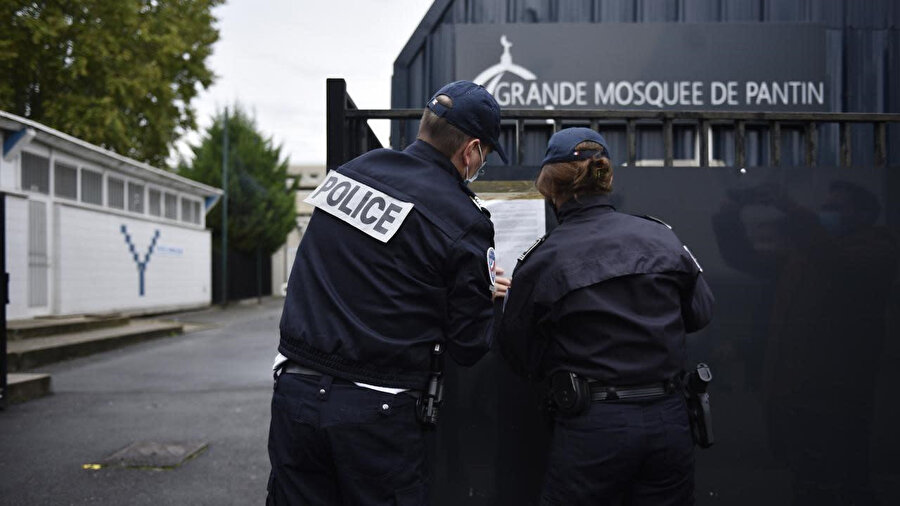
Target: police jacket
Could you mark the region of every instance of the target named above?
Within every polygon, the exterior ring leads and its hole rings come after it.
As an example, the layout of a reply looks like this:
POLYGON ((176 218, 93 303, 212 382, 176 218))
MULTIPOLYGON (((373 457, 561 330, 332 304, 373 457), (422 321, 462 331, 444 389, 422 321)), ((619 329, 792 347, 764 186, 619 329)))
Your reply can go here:
POLYGON ((711 319, 713 297, 697 262, 668 226, 653 220, 617 212, 605 196, 589 196, 567 201, 558 211, 559 224, 543 241, 524 254, 514 272, 498 334, 500 350, 516 371, 533 379, 541 379, 559 370, 570 371, 611 386, 643 385, 670 379, 682 369, 685 358, 685 334, 705 327, 711 319))
POLYGON ((492 283, 493 227, 488 215, 481 208, 449 159, 424 141, 417 141, 403 151, 383 149, 371 151, 328 173, 306 201, 316 206, 297 253, 290 275, 281 323, 279 352, 301 365, 347 380, 387 387, 421 389, 427 384, 433 343, 442 342, 452 358, 465 366, 474 363, 490 348, 492 332, 492 283))

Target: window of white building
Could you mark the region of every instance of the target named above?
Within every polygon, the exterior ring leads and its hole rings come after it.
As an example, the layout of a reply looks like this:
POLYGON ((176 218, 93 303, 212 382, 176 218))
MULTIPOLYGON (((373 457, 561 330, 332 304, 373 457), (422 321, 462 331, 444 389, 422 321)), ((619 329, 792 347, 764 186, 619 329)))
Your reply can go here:
POLYGON ((200 224, 201 220, 201 204, 197 201, 193 201, 193 211, 192 215, 193 219, 193 223, 200 224))
POLYGON ((145 186, 141 184, 130 182, 127 185, 129 194, 128 207, 129 211, 143 214, 144 210, 144 194, 145 186))
POLYGON ((161 216, 161 210, 162 206, 161 197, 161 192, 158 190, 152 188, 148 190, 148 213, 153 216, 161 216))
POLYGON ((183 197, 181 200, 181 220, 185 222, 194 222, 193 216, 193 212, 192 201, 183 197))
POLYGON ((23 151, 21 163, 21 178, 23 190, 49 194, 49 158, 36 155, 23 151))
POLYGON ((57 197, 75 200, 77 199, 77 167, 57 161, 54 164, 54 193, 57 197))
POLYGON ((177 201, 177 196, 169 193, 164 193, 165 209, 165 217, 169 219, 175 220, 178 216, 177 201))
POLYGON ((109 177, 107 179, 107 194, 109 207, 117 209, 125 209, 125 184, 123 180, 117 178, 109 177))
POLYGON ((81 201, 89 204, 102 205, 103 201, 102 182, 103 178, 101 173, 85 169, 81 169, 81 201))

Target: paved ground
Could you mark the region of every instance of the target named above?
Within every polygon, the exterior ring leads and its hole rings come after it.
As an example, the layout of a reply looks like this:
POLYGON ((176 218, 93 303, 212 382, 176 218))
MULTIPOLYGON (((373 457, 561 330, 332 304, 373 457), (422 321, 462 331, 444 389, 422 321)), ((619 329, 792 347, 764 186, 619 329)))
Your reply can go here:
POLYGON ((269 470, 266 446, 272 380, 269 372, 276 346, 282 299, 267 299, 260 305, 234 305, 225 311, 213 309, 170 317, 193 324, 186 335, 158 340, 38 369, 52 374, 54 395, 0 411, 0 503, 7 505, 116 504, 148 505, 221 504, 262 504, 269 470), (209 450, 174 471, 106 468, 86 471, 82 468, 135 441, 208 441, 209 450))
MULTIPOLYGON (((262 505, 269 468, 266 447, 272 379, 269 372, 276 345, 281 299, 267 299, 260 305, 235 305, 224 311, 213 309, 169 317, 188 323, 185 335, 157 340, 40 369, 52 373, 55 395, 13 406, 0 413, 0 505, 126 504, 131 505, 262 505), (112 468, 85 471, 81 466, 92 463, 136 441, 199 441, 209 442, 208 450, 179 468, 170 471, 112 468)), ((498 448, 491 432, 482 428, 499 414, 494 397, 478 394, 477 386, 496 384, 503 370, 491 356, 475 368, 448 378, 448 404, 458 407, 442 412, 442 445, 435 465, 442 470, 435 505, 497 505, 494 494, 509 495, 525 486, 520 475, 498 478, 493 452, 510 451, 507 447, 498 448)), ((767 461, 761 421, 748 416, 762 411, 753 407, 754 398, 722 387, 716 400, 717 430, 722 442, 710 451, 698 452, 697 504, 783 504, 790 495, 788 474, 767 461)), ((883 504, 900 504, 896 459, 889 464, 879 464, 872 477, 883 504)), ((885 426, 878 433, 894 434, 885 426)), ((887 448, 896 446, 892 436, 887 448)))

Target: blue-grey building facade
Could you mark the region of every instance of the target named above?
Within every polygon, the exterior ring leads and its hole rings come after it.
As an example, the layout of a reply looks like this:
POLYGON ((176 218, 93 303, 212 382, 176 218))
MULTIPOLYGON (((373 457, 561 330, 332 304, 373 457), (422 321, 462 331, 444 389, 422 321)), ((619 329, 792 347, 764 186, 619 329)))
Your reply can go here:
MULTIPOLYGON (((504 0, 465 1, 438 0, 433 5, 396 60, 392 82, 392 108, 420 107, 433 91, 450 80, 476 78, 460 72, 458 62, 467 56, 458 54, 461 28, 477 27, 501 33, 506 26, 538 25, 548 36, 563 30, 571 23, 595 25, 599 33, 609 24, 649 25, 660 24, 693 26, 701 32, 706 24, 732 26, 749 24, 763 27, 814 27, 823 31, 823 43, 817 54, 824 67, 822 79, 828 91, 824 110, 832 112, 900 112, 900 4, 890 0, 853 1, 849 0, 504 0)), ((662 147, 658 128, 649 127, 639 130, 639 159, 660 159, 662 147)), ((865 127, 853 130, 854 158, 860 165, 872 163, 872 132, 865 127)), ((747 135, 749 164, 765 164, 768 149, 764 130, 751 128, 747 135)), ((712 157, 727 163, 733 159, 733 133, 726 127, 714 133, 712 157)), ((783 131, 785 164, 801 165, 801 133, 787 128, 783 131)), ((830 146, 837 143, 837 126, 819 130, 820 163, 836 164, 837 158, 830 146)), ((676 158, 693 159, 696 140, 691 128, 676 129, 676 158)), ((531 132, 526 142, 526 163, 536 163, 542 154, 534 146, 547 137, 547 133, 531 132)), ((624 145, 624 129, 611 126, 603 131, 613 146, 624 145)), ((402 136, 396 125, 392 133, 392 144, 397 147, 401 139, 414 138, 415 125, 408 125, 402 136)), ((561 53, 554 58, 569 60, 582 59, 599 68, 603 64, 592 62, 582 53, 561 53)), ((900 141, 900 134, 895 127, 888 132, 891 146, 900 141)), ((674 52, 668 56, 674 61, 691 59, 693 55, 674 52)), ((618 40, 621 51, 627 55, 631 39, 618 40)), ((739 110, 771 110, 771 107, 746 105, 739 110)), ((483 51, 501 54, 499 39, 494 47, 485 47, 483 51)), ((896 148, 888 152, 891 161, 900 156, 896 148)), ((516 60, 527 58, 514 47, 516 60)), ((553 47, 546 47, 547 55, 552 53, 553 47)))

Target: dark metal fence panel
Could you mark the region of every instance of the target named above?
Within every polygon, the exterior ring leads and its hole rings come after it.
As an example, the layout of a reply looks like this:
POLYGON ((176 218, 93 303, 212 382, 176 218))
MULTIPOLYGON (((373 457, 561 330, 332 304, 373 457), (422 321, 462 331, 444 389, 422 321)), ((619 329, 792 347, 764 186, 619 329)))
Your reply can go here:
MULTIPOLYGON (((900 114, 842 113, 739 113, 698 111, 504 110, 501 141, 512 159, 509 166, 491 166, 481 181, 534 178, 548 138, 559 128, 578 125, 599 130, 609 141, 617 174, 613 203, 622 211, 666 217, 700 259, 717 298, 717 315, 711 327, 688 338, 690 360, 712 362, 718 373, 714 393, 719 446, 697 454, 697 504, 781 504, 805 493, 839 494, 839 503, 851 504, 872 496, 889 505, 900 500, 894 455, 900 451, 900 440, 892 437, 900 412, 888 386, 900 382, 900 371, 891 365, 900 359, 900 343, 886 338, 900 332, 900 291, 896 276, 900 251, 900 172, 885 163, 888 139, 900 128, 900 114), (840 207, 852 220, 840 225, 822 219, 826 212, 840 207), (658 167, 634 167, 639 156, 647 163, 658 163, 658 167), (867 145, 856 142, 859 131, 872 141, 867 145), (877 166, 858 166, 867 155, 877 166), (833 441, 822 454, 822 441, 833 441)), ((537 502, 550 434, 539 410, 540 388, 513 375, 494 352, 470 369, 447 363, 444 414, 432 451, 434 505, 525 505, 537 502)), ((361 147, 367 119, 385 119, 412 129, 422 109, 357 110, 347 96, 343 102, 344 144, 361 147)))
MULTIPOLYGON (((670 165, 677 160, 680 165, 719 166, 761 166, 777 162, 779 166, 853 165, 886 166, 890 161, 888 140, 900 118, 900 114, 854 113, 776 113, 688 111, 535 110, 525 109, 507 109, 502 112, 503 122, 501 141, 507 153, 514 153, 512 165, 537 165, 543 156, 542 149, 550 135, 558 129, 573 126, 585 126, 597 129, 608 138, 614 165, 670 165)), ((412 142, 421 109, 383 110, 357 110, 349 99, 344 102, 347 108, 329 116, 329 125, 338 125, 343 117, 346 139, 329 140, 329 153, 343 153, 343 158, 328 159, 330 168, 381 145, 365 125, 370 119, 392 119, 397 126, 392 131, 407 132, 402 148, 412 142), (353 146, 341 151, 340 146, 348 143, 353 146)))
POLYGON ((347 114, 356 110, 356 106, 346 91, 346 82, 342 79, 327 79, 326 84, 326 126, 327 134, 326 169, 331 170, 346 161, 362 154, 372 149, 382 147, 379 140, 369 126, 365 118, 347 114))
POLYGON ((227 298, 223 298, 221 281, 222 263, 221 248, 215 245, 212 254, 212 293, 216 301, 235 301, 261 297, 270 295, 274 293, 280 294, 281 287, 272 287, 272 268, 271 255, 263 253, 237 251, 230 249, 228 253, 227 298))
MULTIPOLYGON (((455 73, 456 24, 572 23, 792 23, 825 25, 825 85, 832 90, 825 107, 842 115, 789 115, 630 111, 547 111, 505 110, 501 141, 512 159, 510 167, 490 167, 483 179, 531 178, 553 129, 578 125, 596 128, 608 139, 617 171, 615 197, 622 211, 663 215, 704 262, 721 308, 713 328, 689 341, 693 358, 714 361, 720 371, 721 427, 736 440, 698 455, 698 503, 705 504, 789 503, 794 481, 811 477, 821 483, 841 481, 828 470, 854 462, 856 478, 869 482, 885 504, 900 499, 896 478, 900 470, 890 456, 900 450, 889 428, 900 421, 900 411, 885 392, 900 379, 889 364, 900 358, 900 345, 883 339, 900 331, 900 295, 890 246, 900 231, 900 121, 900 6, 895 0, 438 0, 395 64, 391 106, 411 109, 401 137, 395 120, 390 141, 396 149, 414 138, 418 113, 434 89, 460 76, 455 73), (852 401, 829 403, 811 394, 798 419, 784 421, 777 418, 788 405, 766 401, 775 393, 763 368, 774 366, 777 373, 796 381, 828 380, 828 368, 809 362, 799 374, 769 356, 790 335, 826 350, 807 356, 826 361, 841 358, 839 329, 850 329, 856 321, 863 323, 853 331, 869 336, 852 349, 859 361, 880 376, 849 380, 865 402, 879 406, 877 421, 866 411, 857 419, 866 435, 830 452, 824 466, 801 460, 786 465, 777 448, 785 433, 799 436, 799 453, 815 451, 815 438, 850 429, 837 419, 855 406, 852 401), (809 236, 787 234, 784 212, 762 201, 775 195, 787 196, 811 218, 833 197, 830 188, 848 180, 859 205, 880 211, 876 222, 858 230, 858 242, 819 231, 817 248, 801 242, 809 236), (722 203, 736 200, 747 209, 740 218, 757 253, 788 253, 753 275, 745 272, 754 258, 726 255, 712 221, 723 214, 722 203), (871 298, 842 297, 855 281, 839 273, 868 268, 861 262, 843 264, 828 254, 856 244, 880 255, 882 277, 869 272, 855 291, 871 298), (867 317, 855 319, 827 308, 837 300, 866 312, 867 317), (804 329, 803 323, 831 317, 832 327, 822 326, 820 336, 804 329), (827 422, 811 424, 809 414, 818 408, 827 422), (663 167, 632 167, 636 161, 658 161, 663 167), (888 116, 861 116, 857 113, 895 113, 888 116), (780 434, 775 426, 780 421, 788 428, 780 434), (869 462, 858 456, 871 450, 869 462), (778 306, 787 297, 793 305, 778 306)), ((536 402, 527 386, 503 373, 503 365, 491 356, 471 370, 448 374, 450 410, 442 433, 437 488, 447 495, 441 504, 530 504, 540 484, 540 460, 547 433, 539 418, 521 419, 536 402), (465 396, 475 385, 489 388, 473 398, 465 396)))

